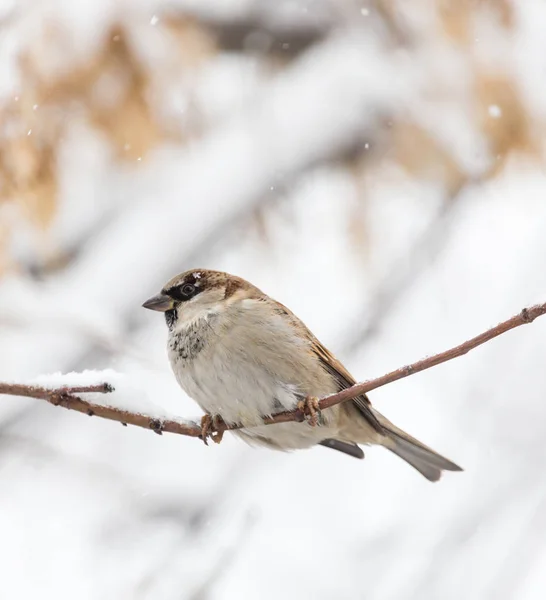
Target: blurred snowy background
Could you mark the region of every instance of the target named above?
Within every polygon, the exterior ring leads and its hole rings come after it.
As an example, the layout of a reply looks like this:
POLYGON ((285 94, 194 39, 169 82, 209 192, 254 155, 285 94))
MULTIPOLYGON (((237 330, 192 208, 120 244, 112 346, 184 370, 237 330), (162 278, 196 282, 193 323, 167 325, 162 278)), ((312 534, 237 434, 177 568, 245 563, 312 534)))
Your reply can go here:
MULTIPOLYGON (((464 340, 546 296, 546 175, 544 167, 546 106, 546 4, 540 0, 291 0, 110 1, 4 0, 0 4, 0 379, 23 382, 47 373, 109 368, 128 374, 155 403, 173 405, 180 415, 199 416, 199 409, 177 388, 166 364, 164 320, 139 306, 171 276, 192 266, 222 269, 244 276, 293 309, 360 379, 371 377, 464 340)), ((64 600, 288 598, 402 600, 543 598, 546 587, 546 323, 539 320, 455 361, 373 392, 372 399, 389 418, 466 469, 432 485, 386 451, 370 449, 363 463, 321 448, 289 455, 250 448, 227 435, 221 446, 206 447, 196 440, 148 432, 78 415, 32 400, 0 398, 0 558, 3 598, 64 600)))

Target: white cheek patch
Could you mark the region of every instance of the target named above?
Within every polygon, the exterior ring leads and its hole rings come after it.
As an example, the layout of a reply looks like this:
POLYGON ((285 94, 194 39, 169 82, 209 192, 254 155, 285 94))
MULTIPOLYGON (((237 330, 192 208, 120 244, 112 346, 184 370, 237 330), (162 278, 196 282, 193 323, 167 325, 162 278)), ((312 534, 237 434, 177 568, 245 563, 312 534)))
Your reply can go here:
POLYGON ((197 296, 182 304, 177 311, 178 317, 176 327, 176 331, 182 333, 188 328, 194 327, 198 321, 208 321, 223 312, 224 312, 225 308, 222 304, 212 304, 205 306, 201 305, 199 296, 197 296))

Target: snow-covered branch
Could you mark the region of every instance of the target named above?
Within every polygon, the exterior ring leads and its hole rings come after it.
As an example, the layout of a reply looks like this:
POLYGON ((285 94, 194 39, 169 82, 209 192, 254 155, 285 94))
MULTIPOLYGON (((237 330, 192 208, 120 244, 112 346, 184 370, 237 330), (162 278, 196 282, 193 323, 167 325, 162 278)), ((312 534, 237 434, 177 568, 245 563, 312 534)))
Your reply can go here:
POLYGON ((59 406, 91 416, 96 416, 118 422, 125 426, 129 424, 151 430, 159 434, 164 431, 188 436, 199 437, 202 431, 196 422, 174 419, 167 419, 128 410, 114 406, 107 401, 103 403, 82 398, 80 394, 109 394, 115 392, 115 387, 109 383, 102 383, 86 386, 51 388, 32 385, 5 383, 0 383, 0 394, 4 394, 44 400, 55 406, 59 406))
MULTIPOLYGON (((165 418, 124 409, 108 404, 108 395, 116 391, 111 383, 105 382, 87 386, 46 388, 48 387, 0 382, 0 394, 33 398, 45 400, 51 404, 73 410, 78 412, 119 422, 123 425, 129 424, 151 430, 159 434, 166 432, 195 437, 202 437, 202 430, 196 421, 190 421, 174 418, 165 418), (104 403, 84 399, 81 395, 87 393, 104 394, 106 399, 104 403)), ((471 350, 516 327, 533 322, 538 317, 546 314, 546 302, 523 309, 520 313, 455 347, 402 367, 376 378, 355 385, 340 392, 320 399, 319 406, 322 410, 352 399, 370 391, 466 354, 471 350)), ((267 425, 271 424, 305 420, 306 416, 302 410, 297 409, 263 417, 263 422, 267 425)), ((240 429, 242 424, 217 424, 215 431, 220 434, 227 430, 240 429)), ((222 439, 221 435, 214 439, 222 439)))

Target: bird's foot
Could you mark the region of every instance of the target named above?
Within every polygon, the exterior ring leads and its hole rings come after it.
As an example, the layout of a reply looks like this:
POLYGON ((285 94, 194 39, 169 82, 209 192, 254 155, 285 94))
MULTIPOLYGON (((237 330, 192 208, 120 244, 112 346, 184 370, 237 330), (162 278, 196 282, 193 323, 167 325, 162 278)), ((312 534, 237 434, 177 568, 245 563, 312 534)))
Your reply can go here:
POLYGON ((317 397, 307 396, 306 398, 298 402, 297 406, 298 410, 303 413, 308 423, 313 427, 318 425, 321 415, 321 411, 319 401, 317 397))
POLYGON ((222 418, 218 415, 211 415, 207 413, 201 418, 201 438, 207 446, 209 436, 215 443, 219 444, 222 440, 226 425, 222 418))

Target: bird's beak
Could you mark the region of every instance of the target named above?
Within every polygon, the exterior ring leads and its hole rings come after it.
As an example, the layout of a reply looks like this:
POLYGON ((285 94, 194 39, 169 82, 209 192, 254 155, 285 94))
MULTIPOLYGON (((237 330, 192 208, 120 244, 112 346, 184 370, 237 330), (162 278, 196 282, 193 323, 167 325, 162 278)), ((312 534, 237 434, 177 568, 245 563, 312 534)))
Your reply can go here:
POLYGON ((168 296, 163 294, 159 294, 152 297, 142 304, 143 307, 152 310, 163 312, 165 312, 174 308, 174 300, 168 296))

